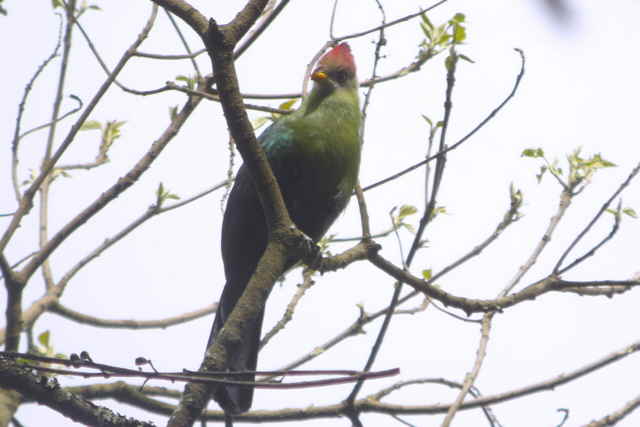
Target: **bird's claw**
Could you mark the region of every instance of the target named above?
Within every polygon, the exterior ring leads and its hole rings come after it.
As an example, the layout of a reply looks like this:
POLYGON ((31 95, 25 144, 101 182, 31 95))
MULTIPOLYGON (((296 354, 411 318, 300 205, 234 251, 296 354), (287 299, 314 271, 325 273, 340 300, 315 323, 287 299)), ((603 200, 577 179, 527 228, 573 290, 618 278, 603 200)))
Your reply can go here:
POLYGON ((320 247, 307 235, 303 231, 298 230, 301 236, 300 243, 301 248, 304 252, 304 260, 307 265, 315 270, 318 270, 321 264, 322 259, 322 255, 320 247))

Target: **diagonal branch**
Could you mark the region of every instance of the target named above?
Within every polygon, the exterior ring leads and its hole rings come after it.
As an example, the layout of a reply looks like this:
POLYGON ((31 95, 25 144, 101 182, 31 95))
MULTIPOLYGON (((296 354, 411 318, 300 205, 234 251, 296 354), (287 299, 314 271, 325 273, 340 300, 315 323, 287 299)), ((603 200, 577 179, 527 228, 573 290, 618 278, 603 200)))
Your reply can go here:
MULTIPOLYGON (((22 196, 18 209, 14 214, 11 222, 0 239, 0 253, 4 250, 19 226, 24 216, 28 214, 33 205, 33 199, 40 186, 49 175, 57 162, 74 140, 76 135, 80 128, 114 81, 116 77, 131 57, 132 53, 147 37, 155 19, 157 9, 154 9, 144 28, 135 41, 118 63, 111 74, 101 86, 94 97, 89 103, 58 148, 43 166, 40 173, 34 180, 22 196)), ((23 275, 22 279, 31 275, 35 270, 63 240, 59 232, 41 252, 32 259, 30 266, 23 275)))

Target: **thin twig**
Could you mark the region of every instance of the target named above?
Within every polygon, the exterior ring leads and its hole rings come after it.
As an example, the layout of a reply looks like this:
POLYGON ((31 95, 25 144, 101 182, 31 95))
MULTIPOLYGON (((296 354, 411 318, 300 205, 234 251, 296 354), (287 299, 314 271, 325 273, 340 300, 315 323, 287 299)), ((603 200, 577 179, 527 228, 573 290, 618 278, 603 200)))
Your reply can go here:
POLYGON ((632 400, 626 403, 623 407, 618 410, 611 413, 598 420, 591 422, 584 427, 598 427, 613 426, 630 414, 635 410, 640 407, 640 395, 632 400))
POLYGON ((54 120, 30 129, 21 134, 19 137, 20 140, 28 135, 37 131, 42 130, 48 128, 54 124, 58 123, 82 109, 83 105, 82 100, 78 97, 74 95, 70 95, 68 96, 79 104, 54 120))
MULTIPOLYGON (((24 216, 31 210, 34 196, 59 159, 71 144, 80 128, 111 85, 118 74, 131 57, 131 54, 135 49, 147 36, 155 19, 157 9, 155 6, 147 23, 132 46, 121 59, 111 75, 106 79, 80 116, 67 135, 55 152, 45 164, 38 175, 24 193, 18 209, 14 214, 11 222, 0 238, 0 253, 4 250, 19 226, 24 216)), ((38 257, 37 266, 41 264, 42 260, 47 258, 51 251, 42 251, 42 257, 38 257)), ((49 244, 53 246, 49 249, 53 250, 61 241, 49 244)))
POLYGON ((486 351, 489 339, 491 327, 491 321, 494 314, 493 312, 491 313, 487 313, 483 316, 481 331, 481 337, 476 354, 476 358, 471 373, 467 374, 462 387, 456 399, 450 407, 442 424, 442 427, 449 427, 451 424, 456 413, 460 408, 466 396, 472 387, 479 373, 486 355, 486 351))
POLYGON ((412 13, 397 19, 389 22, 364 31, 350 34, 343 36, 335 38, 334 42, 338 43, 345 40, 362 37, 362 36, 379 31, 379 30, 391 27, 401 23, 409 21, 434 9, 445 3, 448 0, 442 0, 426 8, 414 13, 412 13))
POLYGON ((312 278, 314 271, 308 268, 303 271, 303 283, 297 286, 297 291, 291 299, 283 315, 273 328, 267 332, 260 342, 260 350, 280 331, 285 327, 287 323, 291 321, 297 305, 305 294, 307 290, 311 288, 315 283, 312 278))
POLYGON ((521 57, 521 68, 510 94, 484 119, 470 132, 454 144, 448 147, 444 150, 433 155, 403 170, 384 179, 364 187, 362 191, 367 191, 382 185, 398 178, 404 175, 457 148, 471 137, 491 120, 515 95, 519 87, 521 81, 524 76, 525 68, 525 57, 521 49, 515 49, 521 57))
MULTIPOLYGON (((366 372, 371 369, 383 342, 395 308, 395 303, 389 305, 388 312, 384 319, 365 364, 364 371, 366 372)), ((384 31, 386 22, 386 14, 383 6, 379 0, 375 0, 380 12, 382 25, 379 30, 379 34, 374 53, 374 61, 372 69, 372 77, 375 77, 379 63, 382 57, 381 52, 382 47, 386 45, 386 40, 384 31)), ((361 221, 363 229, 363 238, 368 239, 370 236, 369 219, 366 213, 366 206, 362 189, 358 183, 356 192, 361 210, 361 221)), ((346 400, 351 407, 363 385, 363 381, 358 381, 353 388, 346 400)), ((363 122, 361 133, 364 134, 364 123, 370 98, 374 87, 372 85, 367 92, 362 110, 363 122)), ((356 411, 350 411, 350 420, 356 425, 360 422, 356 411)), ((401 290, 399 283, 393 293, 392 301, 397 302, 401 290)))
POLYGON ((201 318, 215 312, 218 304, 210 304, 200 309, 167 318, 152 320, 141 320, 127 319, 121 320, 100 318, 75 311, 56 302, 49 308, 49 312, 57 314, 63 317, 78 323, 103 328, 136 329, 154 329, 159 328, 164 329, 168 327, 177 325, 201 318))
MULTIPOLYGON (((294 389, 316 387, 350 383, 363 378, 367 380, 376 379, 398 375, 400 370, 398 368, 372 372, 361 372, 350 370, 315 370, 293 371, 254 371, 258 375, 285 376, 319 376, 336 377, 324 379, 299 381, 284 383, 279 381, 273 382, 253 382, 230 380, 223 377, 230 376, 239 376, 247 373, 242 371, 232 372, 200 372, 184 370, 180 372, 173 372, 143 371, 139 369, 132 369, 101 363, 97 363, 77 355, 69 359, 62 359, 15 352, 0 352, 0 359, 10 360, 23 359, 43 362, 43 364, 20 363, 16 365, 37 371, 62 375, 80 376, 84 378, 109 377, 139 378, 209 384, 250 384, 257 388, 272 389, 294 389), (67 369, 52 368, 48 365, 65 365, 67 369), (79 368, 87 368, 92 370, 79 370, 79 368)), ((148 363, 144 358, 137 358, 135 362, 139 365, 148 363)))
POLYGON ((206 53, 206 49, 203 48, 196 51, 191 54, 158 54, 135 51, 134 56, 152 59, 167 60, 182 60, 195 58, 204 53, 206 53))
POLYGON ((557 227, 564 216, 572 201, 572 195, 571 190, 567 190, 563 189, 561 193, 557 209, 554 215, 550 218, 549 223, 542 237, 524 264, 520 266, 515 274, 505 287, 500 294, 500 296, 505 296, 517 285, 524 276, 535 264, 541 254, 547 246, 551 239, 557 227))
POLYGON ((61 294, 64 289, 69 282, 79 271, 109 248, 140 227, 143 223, 156 216, 181 207, 191 203, 219 189, 223 188, 227 185, 228 181, 223 181, 193 196, 171 204, 165 205, 152 205, 139 217, 117 233, 111 237, 105 239, 103 242, 81 259, 63 275, 56 285, 58 294, 61 294))
MULTIPOLYGON (((372 395, 366 397, 375 401, 380 401, 395 391, 399 390, 411 385, 434 384, 441 384, 452 388, 461 389, 463 388, 463 384, 442 378, 419 378, 415 379, 403 381, 394 384, 379 391, 372 395)), ((501 425, 493 412, 489 406, 480 406, 485 415, 491 427, 498 427, 501 425)), ((480 398, 484 395, 475 387, 470 387, 468 393, 476 398, 480 398)))
POLYGON ((173 16, 167 9, 164 9, 167 16, 168 17, 187 53, 198 78, 201 78, 201 73, 198 66, 197 62, 194 57, 186 39, 183 34, 173 16))
POLYGON ((332 41, 335 40, 334 29, 336 14, 338 2, 340 0, 334 0, 331 15, 329 29, 329 37, 332 41))
POLYGON ((234 50, 234 59, 239 58, 260 36, 274 21, 288 4, 290 0, 281 0, 279 4, 274 8, 272 10, 268 4, 262 15, 258 21, 255 28, 246 35, 238 47, 234 50))
POLYGON ((600 208, 596 214, 583 230, 578 235, 571 243, 564 252, 554 267, 553 273, 559 275, 576 265, 591 254, 588 253, 581 258, 578 258, 568 266, 564 268, 561 268, 564 261, 569 254, 583 237, 588 233, 593 226, 606 211, 610 205, 631 182, 640 171, 640 163, 638 163, 625 180, 619 186, 604 204, 600 208))

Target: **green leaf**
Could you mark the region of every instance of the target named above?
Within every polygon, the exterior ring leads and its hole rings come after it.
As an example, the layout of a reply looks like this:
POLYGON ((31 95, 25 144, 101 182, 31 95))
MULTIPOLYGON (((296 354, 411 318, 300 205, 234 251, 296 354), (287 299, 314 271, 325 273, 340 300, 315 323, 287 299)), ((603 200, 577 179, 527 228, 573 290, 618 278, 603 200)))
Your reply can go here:
POLYGON ((122 126, 127 122, 123 121, 117 121, 108 121, 104 128, 102 137, 103 141, 100 148, 101 152, 106 152, 110 147, 116 139, 120 138, 121 134, 121 130, 122 126))
POLYGON ((82 125, 79 130, 82 131, 88 130, 101 129, 102 125, 99 121, 91 120, 86 120, 82 125))
POLYGON ((463 60, 470 63, 475 63, 474 61, 467 56, 463 54, 459 54, 458 57, 463 60))
POLYGON ((38 337, 38 341, 43 347, 48 348, 49 348, 50 338, 50 331, 48 330, 39 335, 38 337))
POLYGON ((432 129, 433 127, 433 123, 431 119, 425 115, 422 115, 422 118, 429 124, 432 129))
POLYGON ((422 271, 422 276, 424 280, 430 280, 432 276, 432 269, 426 269, 422 271))
POLYGON ((421 15, 422 22, 428 29, 433 30, 434 26, 433 25, 425 13, 421 15))
POLYGON ((194 89, 195 85, 195 79, 187 76, 182 75, 178 75, 176 78, 176 81, 180 81, 185 82, 188 88, 190 89, 194 89))
POLYGON ((413 206, 409 205, 402 205, 400 208, 398 215, 398 219, 401 220, 407 217, 408 216, 415 214, 417 212, 417 208, 413 206))
POLYGON ((522 151, 521 157, 540 158, 544 158, 544 152, 541 148, 537 148, 533 149, 534 148, 529 148, 522 151))
POLYGON ((297 99, 293 99, 289 100, 280 104, 278 108, 284 110, 290 110, 297 101, 297 99))
POLYGON ((415 234, 416 232, 415 228, 413 225, 406 223, 402 223, 401 226, 407 229, 410 233, 415 234))
POLYGON ((452 20, 457 22, 460 23, 464 22, 466 18, 464 13, 456 13, 452 19, 452 20))
POLYGON ((58 8, 62 8, 63 6, 63 4, 61 0, 52 0, 52 5, 54 9, 58 8))
POLYGON ((443 46, 444 47, 446 47, 447 43, 451 38, 452 37, 451 35, 447 33, 444 33, 440 35, 441 36, 437 39, 436 43, 443 46))
POLYGON ((625 214, 635 219, 639 218, 635 210, 631 208, 625 208, 621 211, 625 214))
POLYGON ((434 219, 437 216, 441 214, 447 214, 447 211, 445 206, 436 206, 432 212, 431 217, 430 219, 434 219))
POLYGON ((263 126, 270 120, 270 118, 266 116, 261 116, 251 121, 252 126, 254 130, 256 130, 263 126))
POLYGON ((455 43, 462 43, 466 38, 466 30, 463 26, 459 25, 454 25, 453 38, 455 43))
POLYGON ((597 168, 616 167, 617 165, 613 163, 602 158, 600 154, 595 154, 588 162, 590 167, 597 168))
POLYGON ((166 190, 162 182, 160 182, 158 187, 156 191, 156 196, 158 207, 162 206, 163 203, 167 200, 179 200, 180 198, 179 196, 173 193, 172 193, 168 190, 166 190))

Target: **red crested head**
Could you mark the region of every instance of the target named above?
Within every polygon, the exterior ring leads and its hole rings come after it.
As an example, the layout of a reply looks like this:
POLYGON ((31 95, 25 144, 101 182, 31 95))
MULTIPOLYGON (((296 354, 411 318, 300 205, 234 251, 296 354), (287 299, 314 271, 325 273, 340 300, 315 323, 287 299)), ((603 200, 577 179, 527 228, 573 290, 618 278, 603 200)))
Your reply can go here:
POLYGON ((355 75, 356 71, 355 62, 349 46, 346 42, 336 46, 324 55, 318 62, 318 67, 326 70, 339 69, 343 69, 355 75))

